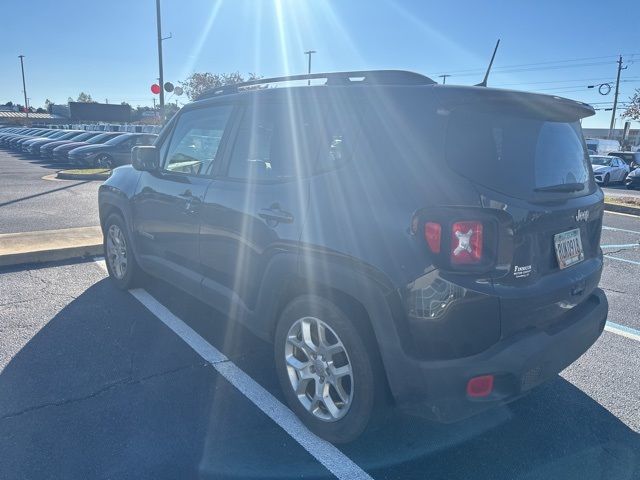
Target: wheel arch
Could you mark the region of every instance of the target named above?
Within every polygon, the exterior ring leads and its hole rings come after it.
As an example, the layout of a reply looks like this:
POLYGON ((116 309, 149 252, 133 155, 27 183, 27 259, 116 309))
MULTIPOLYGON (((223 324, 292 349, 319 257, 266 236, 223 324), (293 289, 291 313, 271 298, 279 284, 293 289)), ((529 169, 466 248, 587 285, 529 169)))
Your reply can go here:
POLYGON ((315 295, 335 303, 349 318, 353 318, 373 351, 374 359, 385 376, 385 389, 389 398, 392 383, 388 366, 395 364, 393 358, 402 350, 400 336, 395 319, 395 293, 388 285, 384 285, 343 259, 332 259, 314 258, 311 262, 307 257, 302 268, 300 258, 293 254, 280 254, 273 258, 266 269, 255 306, 253 323, 261 337, 273 343, 278 320, 285 307, 295 298, 305 295, 315 295))

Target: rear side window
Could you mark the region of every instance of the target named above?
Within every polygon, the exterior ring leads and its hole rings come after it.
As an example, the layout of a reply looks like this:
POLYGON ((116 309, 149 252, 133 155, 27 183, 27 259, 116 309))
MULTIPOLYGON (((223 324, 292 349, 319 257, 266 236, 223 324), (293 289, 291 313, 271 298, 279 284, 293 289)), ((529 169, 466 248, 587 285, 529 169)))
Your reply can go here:
POLYGON ((295 104, 258 104, 246 110, 243 117, 230 161, 228 176, 232 178, 261 181, 282 181, 306 176, 310 174, 337 168, 349 159, 355 137, 348 125, 350 121, 346 115, 336 115, 328 106, 295 104))
POLYGON ((465 109, 452 112, 447 131, 446 150, 447 162, 455 171, 475 182, 508 195, 518 197, 530 197, 536 189, 570 183, 585 184, 585 192, 589 181, 589 162, 582 138, 581 126, 578 122, 552 121, 510 113, 476 111, 465 109))

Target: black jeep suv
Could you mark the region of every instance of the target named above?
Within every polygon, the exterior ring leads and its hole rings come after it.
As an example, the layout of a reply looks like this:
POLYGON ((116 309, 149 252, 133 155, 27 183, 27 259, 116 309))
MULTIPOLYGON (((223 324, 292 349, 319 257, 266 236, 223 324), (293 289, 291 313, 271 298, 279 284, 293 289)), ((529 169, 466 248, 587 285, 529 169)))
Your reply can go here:
POLYGON ((289 406, 313 432, 333 442, 351 441, 364 430, 377 406, 387 400, 440 421, 454 421, 517 398, 571 364, 595 342, 604 328, 609 305, 598 285, 603 264, 600 242, 604 193, 595 185, 579 120, 595 113, 590 106, 558 97, 478 87, 444 86, 414 72, 368 71, 267 79, 214 90, 182 109, 163 130, 154 146, 135 147, 132 166, 119 167, 99 189, 100 213, 107 267, 115 285, 128 289, 146 273, 161 278, 217 308, 274 344, 276 369, 289 406), (310 79, 318 85, 295 86, 310 79), (264 87, 284 82, 282 89, 264 87))

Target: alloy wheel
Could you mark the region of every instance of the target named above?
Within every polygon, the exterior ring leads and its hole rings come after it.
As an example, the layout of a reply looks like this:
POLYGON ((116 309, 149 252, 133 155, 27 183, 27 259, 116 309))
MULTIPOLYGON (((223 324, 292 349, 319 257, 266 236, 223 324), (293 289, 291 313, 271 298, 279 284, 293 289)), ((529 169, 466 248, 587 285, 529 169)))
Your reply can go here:
POLYGON ((314 317, 304 317, 295 321, 288 331, 285 347, 285 359, 287 371, 291 386, 296 396, 305 409, 315 417, 326 422, 334 422, 344 417, 352 404, 354 389, 354 382, 352 365, 345 347, 334 330, 321 320, 314 317))
POLYGON ((107 260, 114 276, 119 280, 125 277, 127 270, 127 255, 126 240, 124 234, 118 225, 112 224, 109 228, 107 233, 106 246, 107 260))

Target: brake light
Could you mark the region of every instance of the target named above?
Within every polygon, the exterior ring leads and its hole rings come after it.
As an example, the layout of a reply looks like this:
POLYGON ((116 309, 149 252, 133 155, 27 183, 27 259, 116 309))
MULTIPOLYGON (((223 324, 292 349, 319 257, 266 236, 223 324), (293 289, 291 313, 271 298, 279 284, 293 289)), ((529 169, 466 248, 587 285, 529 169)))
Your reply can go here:
POLYGON ((482 260, 483 246, 483 226, 481 222, 477 221, 462 221, 453 223, 451 233, 451 246, 450 259, 452 264, 474 264, 478 263, 482 260))
POLYGON ((474 377, 468 381, 466 391, 468 396, 476 398, 489 396, 493 390, 494 380, 494 375, 484 375, 482 376, 474 377))
POLYGON ((425 225, 425 238, 431 251, 436 254, 440 253, 441 247, 441 226, 439 223, 431 222, 427 222, 425 225))

